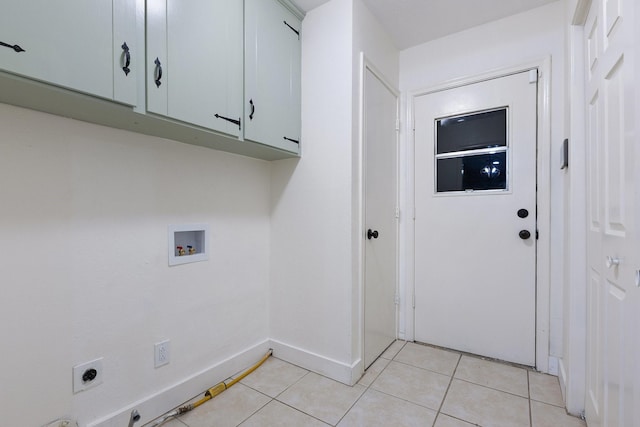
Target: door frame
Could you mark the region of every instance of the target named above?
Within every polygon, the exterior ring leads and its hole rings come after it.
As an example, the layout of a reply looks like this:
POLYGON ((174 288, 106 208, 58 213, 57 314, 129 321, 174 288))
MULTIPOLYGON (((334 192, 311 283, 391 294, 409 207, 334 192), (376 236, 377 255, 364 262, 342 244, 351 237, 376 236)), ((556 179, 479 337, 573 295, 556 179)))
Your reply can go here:
POLYGON ((407 257, 406 263, 402 266, 406 269, 406 285, 403 290, 404 303, 401 308, 405 321, 404 339, 411 341, 415 340, 415 134, 414 101, 416 97, 498 78, 534 69, 538 69, 538 83, 537 158, 536 162, 537 180, 537 226, 539 236, 536 247, 536 271, 535 368, 542 372, 557 374, 557 358, 552 358, 549 352, 550 326, 550 217, 551 195, 550 175, 551 169, 551 130, 550 107, 551 103, 550 92, 551 58, 547 56, 538 60, 519 64, 511 67, 492 70, 481 74, 461 77, 422 89, 409 92, 406 101, 406 118, 411 135, 406 148, 407 185, 406 196, 407 211, 413 212, 413 221, 409 221, 404 224, 403 236, 406 240, 404 247, 407 257))
MULTIPOLYGON (((352 371, 356 382, 364 372, 365 305, 365 270, 366 266, 365 253, 366 244, 364 235, 366 210, 365 189, 366 184, 365 177, 365 146, 364 133, 365 81, 366 71, 368 70, 381 81, 388 90, 397 97, 396 132, 396 209, 399 209, 400 180, 400 129, 399 125, 401 104, 401 98, 399 90, 395 88, 379 69, 371 62, 364 52, 360 52, 359 89, 359 106, 357 152, 358 165, 356 173, 360 180, 357 186, 357 199, 358 225, 356 229, 357 234, 358 268, 358 310, 360 322, 358 346, 360 347, 358 362, 359 367, 352 371)), ((401 265, 400 260, 400 236, 399 221, 396 219, 396 257, 395 288, 396 301, 395 328, 396 338, 398 338, 398 329, 400 312, 398 300, 400 281, 399 281, 401 265)))

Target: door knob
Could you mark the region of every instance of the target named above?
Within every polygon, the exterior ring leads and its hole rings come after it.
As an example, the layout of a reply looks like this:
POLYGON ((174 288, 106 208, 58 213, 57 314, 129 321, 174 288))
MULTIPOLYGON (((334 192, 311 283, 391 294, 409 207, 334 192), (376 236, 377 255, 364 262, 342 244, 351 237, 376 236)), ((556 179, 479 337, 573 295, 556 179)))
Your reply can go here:
POLYGON ((621 261, 618 257, 614 257, 608 256, 606 258, 606 264, 607 268, 611 268, 611 267, 620 265, 621 261))
POLYGON ((524 240, 526 240, 530 238, 531 237, 531 233, 527 230, 521 230, 519 233, 519 237, 524 240))
POLYGON ((367 237, 370 241, 373 237, 373 239, 377 239, 379 235, 378 231, 376 230, 374 230, 368 229, 367 233, 367 237))

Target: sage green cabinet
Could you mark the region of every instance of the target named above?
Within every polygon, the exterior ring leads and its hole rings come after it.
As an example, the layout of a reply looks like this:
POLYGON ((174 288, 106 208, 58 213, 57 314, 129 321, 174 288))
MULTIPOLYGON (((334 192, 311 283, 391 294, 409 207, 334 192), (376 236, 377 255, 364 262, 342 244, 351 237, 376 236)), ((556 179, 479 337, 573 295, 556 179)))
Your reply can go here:
POLYGON ((246 140, 254 141, 294 153, 299 153, 299 145, 301 134, 301 95, 300 91, 301 79, 301 19, 277 0, 245 0, 245 129, 244 136, 246 140))
POLYGON ((242 134, 243 46, 243 0, 147 0, 146 22, 147 58, 147 111, 179 121, 213 130, 237 137, 242 134))
POLYGON ((10 73, 62 87, 131 105, 135 104, 137 99, 135 69, 139 64, 131 61, 137 48, 136 37, 136 9, 135 2, 124 0, 69 0, 61 1, 39 0, 4 1, 0 18, 0 70, 10 73), (127 64, 128 57, 128 71, 123 70, 127 64))

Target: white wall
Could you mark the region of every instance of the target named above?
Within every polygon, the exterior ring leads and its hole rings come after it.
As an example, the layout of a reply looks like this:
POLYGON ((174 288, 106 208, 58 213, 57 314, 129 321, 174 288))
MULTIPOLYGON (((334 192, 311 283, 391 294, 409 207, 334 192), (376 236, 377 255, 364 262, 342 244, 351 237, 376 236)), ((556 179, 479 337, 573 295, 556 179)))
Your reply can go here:
MULTIPOLYGON (((0 104, 0 233, 3 249, 0 280, 2 284, 0 341, 4 350, 0 372, 0 405, 4 410, 2 425, 38 426, 65 415, 75 418, 84 425, 168 389, 267 339, 267 294, 269 270, 269 240, 270 166, 267 162, 84 123, 0 104), (207 262, 167 267, 167 228, 168 224, 209 223, 211 233, 210 258, 207 262), (104 356, 104 383, 80 394, 72 395, 72 366, 104 356), (171 364, 154 370, 152 344, 163 339, 171 339, 171 364)), ((175 396, 164 402, 177 404, 190 396, 175 396)), ((192 390, 187 387, 186 393, 198 394, 203 388, 192 390)), ((144 421, 149 421, 149 412, 142 411, 144 421)), ((155 408, 166 412, 171 407, 155 408)))
POLYGON ((395 83, 398 77, 398 53, 375 19, 359 0, 333 0, 309 12, 302 23, 302 159, 273 162, 272 174, 272 266, 270 304, 270 334, 276 342, 275 349, 283 357, 346 383, 355 381, 361 372, 361 246, 362 242, 361 179, 361 148, 358 142, 360 59, 361 51, 395 83))
MULTIPOLYGON (((550 320, 550 356, 562 356, 562 296, 563 264, 563 178, 559 168, 561 143, 564 137, 564 86, 565 82, 563 2, 556 2, 533 10, 458 33, 402 51, 400 55, 400 87, 407 101, 411 92, 424 89, 456 79, 468 77, 551 57, 551 162, 549 166, 551 183, 551 271, 550 320)), ((410 296, 411 275, 401 283, 405 288, 403 295, 410 296)), ((409 225, 401 229, 405 239, 410 240, 413 230, 409 225)), ((410 195, 405 194, 405 210, 412 211, 410 195)), ((404 305, 407 324, 411 324, 409 305, 404 305)), ((413 268, 410 260, 405 267, 408 272, 413 268)))
POLYGON ((274 348, 287 359, 348 382, 352 360, 352 208, 352 82, 352 6, 350 0, 334 0, 307 13, 302 26, 302 113, 301 158, 272 162, 272 176, 270 326, 270 337, 283 344, 274 348))

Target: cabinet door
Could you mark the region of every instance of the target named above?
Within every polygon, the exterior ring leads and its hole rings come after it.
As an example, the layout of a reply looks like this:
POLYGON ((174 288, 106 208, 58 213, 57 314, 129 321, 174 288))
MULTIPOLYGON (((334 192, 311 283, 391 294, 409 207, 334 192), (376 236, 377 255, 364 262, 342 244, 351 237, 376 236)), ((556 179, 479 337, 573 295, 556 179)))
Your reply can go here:
POLYGON ((168 116, 167 64, 167 0, 146 0, 146 71, 147 75, 146 84, 147 111, 161 115, 168 116))
POLYGON ((243 29, 243 0, 191 0, 187 2, 176 0, 152 0, 147 2, 148 30, 147 34, 148 84, 148 110, 182 121, 237 136, 241 133, 243 55, 242 51, 243 29), (162 78, 159 86, 155 83, 160 72, 158 67, 162 67, 162 78), (157 57, 161 65, 155 63, 157 57))
POLYGON ((10 45, 19 45, 24 51, 19 53, 8 47, 0 46, 0 67, 5 71, 106 98, 112 99, 113 93, 112 0, 68 0, 55 2, 48 0, 3 1, 0 17, 0 41, 10 45))
POLYGON ((245 12, 245 138, 295 153, 299 153, 300 127, 300 40, 301 22, 296 16, 275 0, 246 0, 245 12))
POLYGON ((113 91, 113 100, 131 105, 136 105, 137 101, 137 69, 145 64, 137 63, 138 54, 137 35, 136 2, 132 0, 113 0, 113 82, 114 86, 113 91))

